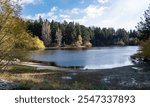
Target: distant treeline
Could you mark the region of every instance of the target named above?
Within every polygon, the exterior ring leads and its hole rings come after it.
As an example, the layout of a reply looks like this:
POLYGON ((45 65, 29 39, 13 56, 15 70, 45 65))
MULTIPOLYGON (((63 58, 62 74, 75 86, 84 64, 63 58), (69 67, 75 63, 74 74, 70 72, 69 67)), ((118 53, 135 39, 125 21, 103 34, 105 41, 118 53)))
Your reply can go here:
POLYGON ((124 29, 120 29, 116 30, 113 28, 109 28, 91 27, 87 27, 78 23, 70 22, 69 23, 65 21, 63 23, 57 22, 53 20, 50 23, 48 20, 44 20, 41 18, 38 19, 40 20, 29 20, 27 21, 28 25, 28 29, 34 36, 38 36, 44 43, 46 47, 61 47, 72 46, 76 47, 85 46, 101 46, 120 45, 137 45, 139 42, 139 34, 134 30, 127 31, 124 29))

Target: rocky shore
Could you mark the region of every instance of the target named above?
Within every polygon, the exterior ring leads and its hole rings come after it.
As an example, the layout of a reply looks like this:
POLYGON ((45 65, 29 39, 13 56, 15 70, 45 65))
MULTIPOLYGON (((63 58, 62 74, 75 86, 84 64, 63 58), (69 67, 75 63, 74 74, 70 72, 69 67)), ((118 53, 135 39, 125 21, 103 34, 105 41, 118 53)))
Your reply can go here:
POLYGON ((150 87, 150 68, 145 66, 133 65, 134 66, 129 66, 117 68, 105 70, 99 70, 97 71, 97 75, 101 75, 101 77, 100 81, 104 84, 105 84, 106 88, 109 89, 120 89, 122 90, 127 89, 131 90, 138 89, 136 90, 143 89, 148 89, 149 91, 150 87))

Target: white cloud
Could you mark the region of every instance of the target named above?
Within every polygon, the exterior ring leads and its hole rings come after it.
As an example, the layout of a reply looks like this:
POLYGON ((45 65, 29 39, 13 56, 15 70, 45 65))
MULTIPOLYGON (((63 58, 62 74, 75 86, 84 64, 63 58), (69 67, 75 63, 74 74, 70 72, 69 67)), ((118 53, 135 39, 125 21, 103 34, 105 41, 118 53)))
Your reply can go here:
POLYGON ((76 14, 80 13, 81 10, 78 8, 74 8, 70 11, 68 11, 72 13, 70 14, 76 14))
POLYGON ((147 9, 150 2, 150 0, 114 0, 97 0, 99 3, 94 3, 84 8, 80 8, 76 7, 77 8, 68 9, 64 10, 54 6, 55 7, 52 7, 48 13, 40 13, 33 16, 26 16, 26 18, 29 18, 38 19, 39 16, 43 17, 44 19, 46 18, 50 20, 54 19, 55 20, 62 22, 63 22, 63 20, 69 21, 73 21, 78 22, 85 25, 90 26, 110 27, 114 27, 115 29, 120 28, 124 28, 128 30, 130 29, 134 29, 137 24, 140 20, 140 18, 143 14, 146 9, 147 9), (103 5, 98 4, 100 3, 103 3, 103 5), (106 3, 107 5, 104 4, 106 3), (107 3, 108 2, 110 3, 107 3))
POLYGON ((102 25, 105 26, 109 26, 107 27, 111 26, 117 28, 126 28, 127 30, 132 29, 134 29, 137 24, 140 20, 140 18, 143 14, 146 9, 147 9, 150 2, 149 0, 137 0, 139 1, 135 0, 117 0, 112 4, 114 5, 111 5, 108 11, 108 13, 105 13, 105 16, 99 19, 103 20, 102 21, 102 25))
MULTIPOLYGON (((20 4, 24 5, 31 4, 37 4, 42 3, 42 0, 20 0, 19 1, 20 4)), ((17 0, 13 0, 11 1, 15 1, 15 2, 19 0, 17 0)))
POLYGON ((110 0, 97 0, 98 2, 103 4, 108 2, 110 0))
POLYGON ((52 7, 51 11, 53 12, 57 11, 58 7, 54 6, 55 7, 52 7))
POLYGON ((105 27, 114 27, 116 29, 120 28, 124 28, 128 30, 131 29, 135 29, 135 27, 140 20, 140 18, 143 14, 146 9, 147 9, 150 2, 150 0, 137 0, 139 1, 135 0, 109 0, 110 5, 106 5, 108 6, 106 10, 102 12, 104 12, 101 16, 97 16, 93 19, 95 20, 89 20, 82 24, 84 24, 88 23, 88 25, 92 26, 92 25, 96 26, 105 27))
POLYGON ((94 17, 101 16, 104 12, 105 8, 104 7, 94 6, 96 5, 92 5, 88 6, 88 7, 84 9, 85 13, 86 16, 89 17, 96 18, 94 17))
POLYGON ((68 15, 64 14, 60 14, 60 17, 63 19, 69 19, 71 17, 68 15))
POLYGON ((70 10, 66 10, 58 9, 60 8, 53 6, 55 7, 52 7, 48 13, 40 13, 36 14, 33 16, 29 15, 31 16, 23 16, 23 17, 31 19, 38 19, 39 17, 40 16, 45 19, 47 18, 53 20, 51 19, 59 21, 67 20, 65 21, 79 21, 80 23, 81 19, 83 23, 84 22, 86 21, 83 21, 83 19, 86 20, 88 20, 88 18, 94 19, 96 16, 100 16, 104 13, 105 7, 102 7, 93 5, 89 5, 89 6, 83 9, 78 8, 74 8, 70 10), (54 19, 52 18, 56 18, 54 19))
POLYGON ((51 21, 52 20, 57 20, 58 19, 58 15, 57 17, 56 12, 58 11, 58 7, 54 6, 55 7, 52 7, 48 13, 39 13, 34 15, 30 15, 24 16, 22 15, 23 18, 28 19, 36 20, 40 18, 38 17, 42 17, 43 19, 47 19, 51 21))
POLYGON ((48 12, 50 13, 43 13, 35 14, 33 17, 32 15, 22 16, 23 18, 27 19, 36 20, 40 18, 38 17, 42 17, 43 19, 47 19, 51 21, 52 20, 57 20, 58 18, 59 17, 52 12, 48 12))

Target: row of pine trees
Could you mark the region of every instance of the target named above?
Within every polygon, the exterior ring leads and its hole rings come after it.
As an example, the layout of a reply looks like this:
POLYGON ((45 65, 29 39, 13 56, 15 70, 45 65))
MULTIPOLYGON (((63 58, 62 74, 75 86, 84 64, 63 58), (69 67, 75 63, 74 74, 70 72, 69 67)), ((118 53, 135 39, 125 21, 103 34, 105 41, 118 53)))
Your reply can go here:
POLYGON ((46 47, 54 47, 73 46, 101 46, 120 45, 137 45, 139 42, 139 34, 134 30, 127 31, 124 29, 120 29, 116 30, 113 28, 109 28, 91 27, 87 27, 78 23, 72 22, 68 22, 64 21, 63 23, 57 22, 53 20, 51 22, 47 20, 43 20, 42 18, 39 18, 39 20, 28 20, 28 29, 33 35, 37 36, 42 40, 43 40, 46 47))

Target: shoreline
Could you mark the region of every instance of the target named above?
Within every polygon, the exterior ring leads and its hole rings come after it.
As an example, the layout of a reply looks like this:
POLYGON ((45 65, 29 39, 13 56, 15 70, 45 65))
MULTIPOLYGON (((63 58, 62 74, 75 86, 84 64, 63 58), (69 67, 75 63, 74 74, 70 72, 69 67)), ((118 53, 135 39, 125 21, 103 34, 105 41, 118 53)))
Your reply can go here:
POLYGON ((80 69, 76 69, 64 68, 56 67, 53 70, 51 66, 50 69, 47 70, 53 72, 69 73, 69 75, 65 76, 65 75, 61 77, 66 81, 71 81, 75 78, 85 78, 90 80, 89 84, 92 80, 93 81, 95 82, 91 84, 95 84, 100 83, 104 85, 107 90, 126 90, 126 89, 129 90, 150 89, 150 67, 146 65, 142 65, 138 64, 140 65, 132 65, 120 67, 113 68, 107 69, 88 69, 84 70, 80 69), (76 76, 73 76, 72 73, 75 73, 76 76))
POLYGON ((63 70, 70 71, 68 70, 75 71, 73 70, 77 71, 76 70, 85 72, 86 71, 91 71, 106 70, 113 69, 125 67, 133 66, 135 65, 129 65, 117 67, 109 68, 107 68, 103 69, 105 68, 99 69, 84 69, 84 66, 60 66, 55 63, 56 62, 41 61, 31 60, 28 62, 22 62, 17 65, 20 65, 34 67, 38 70, 56 70, 65 71, 63 70))
POLYGON ((94 48, 92 47, 81 46, 79 47, 46 47, 45 50, 59 50, 57 49, 64 50, 76 50, 85 49, 94 48))
POLYGON ((96 71, 94 72, 102 71, 113 70, 125 68, 131 67, 132 68, 135 70, 139 70, 135 68, 143 68, 149 65, 143 64, 138 64, 128 65, 117 67, 110 68, 94 69, 84 69, 84 67, 80 66, 60 66, 58 65, 54 62, 40 61, 32 60, 31 62, 31 60, 28 62, 21 62, 18 64, 16 65, 20 65, 32 67, 36 68, 36 70, 50 70, 63 71, 70 72, 68 71, 74 72, 78 71, 79 72, 92 72, 96 71))
MULTIPOLYGON (((38 67, 42 67, 43 65, 43 69, 45 66, 45 68, 49 67, 53 67, 61 69, 77 70, 84 70, 82 71, 91 70, 100 70, 111 69, 123 67, 130 66, 132 66, 137 65, 135 66, 139 65, 137 66, 141 65, 140 66, 144 64, 136 64, 138 63, 130 65, 119 66, 117 67, 103 68, 94 69, 93 67, 93 69, 87 68, 84 67, 86 66, 63 66, 59 65, 55 62, 49 61, 42 61, 34 60, 30 60, 27 62, 22 62, 22 64, 29 66, 31 66, 32 67, 32 65, 37 65, 37 66, 38 67), (30 64, 31 62, 31 65, 30 64)), ((34 67, 36 67, 36 66, 33 66, 34 67)))
POLYGON ((99 47, 97 48, 101 47, 99 48, 104 47, 120 47, 133 46, 133 47, 136 46, 140 46, 138 45, 122 45, 124 46, 120 45, 110 45, 106 46, 96 46, 88 47, 84 46, 78 47, 45 47, 44 51, 45 50, 60 50, 58 49, 63 50, 78 50, 82 49, 80 50, 85 49, 95 48, 99 47))
MULTIPOLYGON (((61 89, 61 90, 65 89, 72 90, 133 90, 150 89, 150 68, 149 66, 141 65, 133 65, 108 69, 83 70, 79 69, 63 68, 51 66, 46 66, 42 65, 45 68, 43 68, 39 65, 38 64, 40 63, 25 62, 20 65, 19 69, 9 70, 4 74, 4 76, 1 76, 1 80, 13 81, 13 83, 11 84, 8 83, 7 86, 11 86, 11 85, 16 84, 16 87, 12 87, 12 89, 42 89, 47 90, 51 89, 56 90, 61 89), (42 69, 34 69, 36 66, 40 66, 41 68, 42 69), (10 79, 3 77, 6 76, 6 74, 8 78, 10 75, 10 79), (17 83, 18 84, 20 85, 18 87, 17 83), (27 67, 25 66, 30 65, 27 67)), ((2 81, 1 84, 3 84, 2 81)), ((2 88, 5 89, 5 87, 2 88)))

